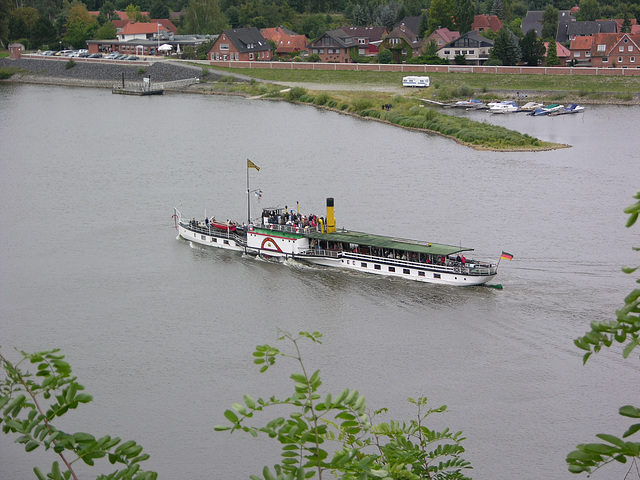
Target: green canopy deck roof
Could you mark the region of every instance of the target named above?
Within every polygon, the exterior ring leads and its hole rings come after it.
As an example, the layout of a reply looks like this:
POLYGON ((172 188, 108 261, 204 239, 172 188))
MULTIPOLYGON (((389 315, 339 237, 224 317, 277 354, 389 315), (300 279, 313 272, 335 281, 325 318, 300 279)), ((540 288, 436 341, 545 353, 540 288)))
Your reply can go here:
POLYGON ((364 246, 368 246, 393 250, 398 250, 419 253, 437 255, 450 255, 465 251, 472 251, 472 248, 425 242, 399 238, 369 234, 355 231, 340 230, 333 233, 325 233, 313 232, 305 235, 309 238, 319 240, 335 242, 350 243, 364 246))

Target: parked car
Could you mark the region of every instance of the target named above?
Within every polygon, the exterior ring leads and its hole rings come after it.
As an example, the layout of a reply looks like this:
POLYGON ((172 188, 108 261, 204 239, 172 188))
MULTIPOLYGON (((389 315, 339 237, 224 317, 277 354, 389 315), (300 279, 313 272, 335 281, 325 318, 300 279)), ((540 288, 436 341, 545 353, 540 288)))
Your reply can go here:
POLYGON ((107 54, 104 58, 108 59, 112 59, 112 60, 117 58, 120 54, 116 52, 114 52, 107 54))
POLYGON ((75 51, 73 50, 63 50, 59 51, 54 55, 59 56, 65 56, 67 57, 75 51))
POLYGON ((93 53, 88 56, 88 58, 103 58, 103 55, 100 53, 93 53))
POLYGON ((55 54, 55 52, 50 50, 46 50, 48 51, 43 51, 41 54, 41 55, 46 56, 51 56, 55 54))
POLYGON ((134 60, 139 60, 139 57, 138 57, 134 55, 129 55, 127 58, 127 60, 136 61, 134 60))

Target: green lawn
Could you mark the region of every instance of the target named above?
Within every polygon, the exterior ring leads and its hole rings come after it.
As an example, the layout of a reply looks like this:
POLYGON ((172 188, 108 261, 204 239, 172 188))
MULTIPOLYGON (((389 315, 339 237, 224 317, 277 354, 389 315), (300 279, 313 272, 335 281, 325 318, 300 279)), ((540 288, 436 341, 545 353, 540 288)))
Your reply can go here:
MULTIPOLYGON (((574 92, 582 94, 597 93, 640 93, 640 77, 600 76, 526 75, 506 75, 461 73, 428 73, 432 86, 458 88, 462 85, 467 85, 477 93, 486 92, 494 90, 556 92, 574 92)), ((397 72, 331 71, 252 69, 230 68, 225 70, 234 73, 246 75, 259 79, 272 81, 329 84, 357 84, 365 86, 400 86, 402 77, 407 73, 397 72)))

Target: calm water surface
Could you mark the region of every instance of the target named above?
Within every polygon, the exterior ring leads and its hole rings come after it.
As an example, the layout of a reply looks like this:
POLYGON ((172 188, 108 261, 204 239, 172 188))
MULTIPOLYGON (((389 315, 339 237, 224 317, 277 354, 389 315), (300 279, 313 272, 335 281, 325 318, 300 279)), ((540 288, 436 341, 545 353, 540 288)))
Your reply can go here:
MULTIPOLYGON (((498 123, 573 148, 541 153, 476 152, 440 138, 301 106, 234 98, 179 95, 143 98, 118 97, 105 90, 1 84, 0 89, 0 271, 2 315, 0 337, 4 355, 13 356, 12 347, 32 351, 60 346, 95 401, 65 417, 59 428, 138 440, 152 456, 146 464, 164 479, 203 478, 241 480, 278 461, 278 446, 238 434, 214 433, 213 425, 224 423, 223 411, 248 392, 255 398, 289 394, 294 365, 285 363, 260 376, 250 356, 256 344, 275 342, 276 329, 322 331, 325 343, 303 349, 310 368, 321 368, 326 392, 357 387, 372 408, 389 407, 391 419, 410 419, 414 413, 406 398, 427 395, 432 405, 448 404, 449 413, 434 419, 434 426, 463 430, 474 479, 570 479, 563 458, 578 443, 590 441, 597 432, 621 433, 628 422, 618 420, 617 407, 636 402, 640 370, 635 359, 624 361, 618 351, 600 353, 585 366, 571 340, 586 331, 591 320, 608 320, 635 283, 619 270, 623 264, 637 264, 630 247, 639 244, 637 231, 625 229, 623 211, 638 188, 637 108, 591 107, 582 115, 546 118, 468 113, 472 118, 498 123), (262 206, 300 204, 304 213, 324 214, 325 197, 335 197, 338 227, 474 247, 479 258, 497 259, 502 249, 514 254, 513 262, 502 262, 497 280, 505 289, 444 287, 333 271, 292 263, 274 264, 226 252, 202 250, 177 239, 171 216, 175 205, 187 216, 245 219, 246 211, 245 160, 249 158, 262 168, 251 172, 252 187, 263 190, 262 206)), ((46 455, 28 455, 8 438, 0 438, 0 478, 32 478, 33 464, 46 468, 54 459, 46 455)), ((593 478, 622 478, 614 466, 593 478)))

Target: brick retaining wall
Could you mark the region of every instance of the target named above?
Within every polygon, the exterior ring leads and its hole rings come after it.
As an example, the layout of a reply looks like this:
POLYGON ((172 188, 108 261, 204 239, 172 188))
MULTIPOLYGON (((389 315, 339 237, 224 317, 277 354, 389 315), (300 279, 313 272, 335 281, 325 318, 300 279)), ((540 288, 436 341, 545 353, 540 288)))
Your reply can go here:
POLYGON ((242 61, 209 61, 210 66, 232 68, 310 70, 361 71, 399 72, 408 73, 477 73, 500 74, 586 75, 611 76, 640 76, 640 68, 629 69, 625 68, 564 67, 487 66, 437 65, 391 64, 326 63, 288 62, 242 61))

